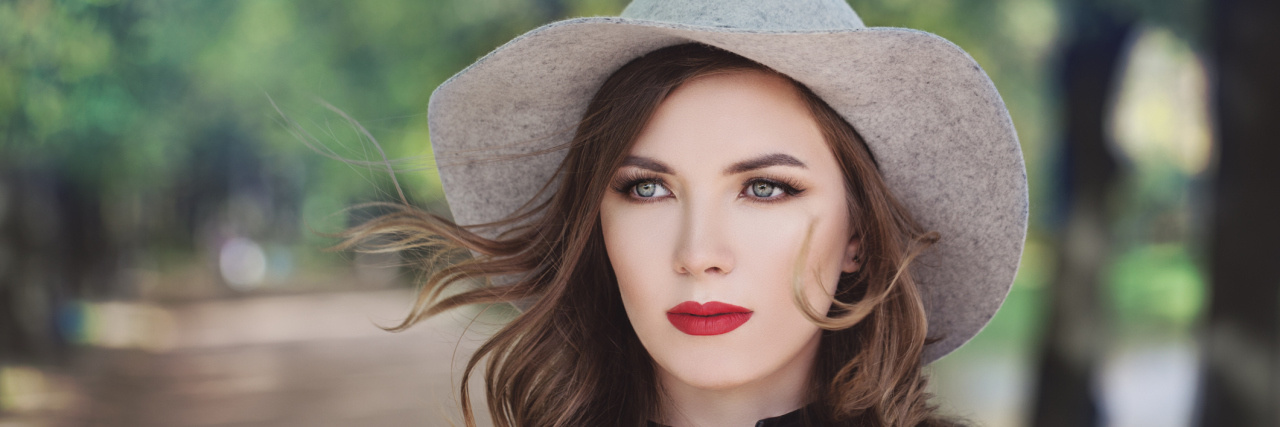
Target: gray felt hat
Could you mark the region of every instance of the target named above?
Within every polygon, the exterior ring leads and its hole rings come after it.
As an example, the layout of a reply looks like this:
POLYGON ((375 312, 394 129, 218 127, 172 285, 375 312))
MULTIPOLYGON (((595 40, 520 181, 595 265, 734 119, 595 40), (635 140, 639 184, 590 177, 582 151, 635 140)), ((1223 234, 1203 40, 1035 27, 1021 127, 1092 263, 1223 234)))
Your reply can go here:
POLYGON ((912 267, 922 288, 931 337, 941 338, 925 347, 924 361, 929 363, 963 345, 989 322, 1007 295, 1019 264, 1028 220, 1027 182, 1020 146, 1006 107, 989 78, 968 54, 947 40, 926 32, 899 28, 866 28, 856 13, 842 0, 634 0, 619 17, 577 18, 544 25, 508 42, 440 85, 430 99, 428 118, 432 143, 446 196, 457 224, 479 224, 502 219, 524 205, 550 177, 566 153, 552 148, 567 143, 594 93, 611 74, 629 61, 665 46, 695 42, 714 46, 764 64, 807 86, 857 129, 872 152, 889 187, 925 228, 939 232, 943 238, 912 267))

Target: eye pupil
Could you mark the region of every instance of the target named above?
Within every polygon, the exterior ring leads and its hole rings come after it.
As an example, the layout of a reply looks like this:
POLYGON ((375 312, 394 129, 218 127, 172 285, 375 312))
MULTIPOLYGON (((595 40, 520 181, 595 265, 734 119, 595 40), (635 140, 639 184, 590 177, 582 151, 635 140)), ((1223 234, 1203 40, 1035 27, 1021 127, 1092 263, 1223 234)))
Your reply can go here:
POLYGON ((772 196, 775 188, 776 187, 772 184, 764 182, 758 182, 752 186, 753 192, 756 197, 768 197, 772 196))
POLYGON ((651 197, 655 194, 656 190, 656 184, 650 182, 638 184, 635 188, 636 194, 641 197, 651 197))

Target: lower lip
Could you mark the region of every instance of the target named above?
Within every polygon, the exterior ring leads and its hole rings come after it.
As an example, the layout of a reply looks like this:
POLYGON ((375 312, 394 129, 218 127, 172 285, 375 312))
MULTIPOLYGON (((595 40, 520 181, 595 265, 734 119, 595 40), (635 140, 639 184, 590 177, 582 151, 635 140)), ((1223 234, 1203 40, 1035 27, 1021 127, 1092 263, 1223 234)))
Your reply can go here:
POLYGON ((707 316, 700 316, 689 314, 666 313, 669 320, 678 330, 690 335, 704 336, 725 334, 736 329, 750 319, 752 312, 733 312, 707 316))

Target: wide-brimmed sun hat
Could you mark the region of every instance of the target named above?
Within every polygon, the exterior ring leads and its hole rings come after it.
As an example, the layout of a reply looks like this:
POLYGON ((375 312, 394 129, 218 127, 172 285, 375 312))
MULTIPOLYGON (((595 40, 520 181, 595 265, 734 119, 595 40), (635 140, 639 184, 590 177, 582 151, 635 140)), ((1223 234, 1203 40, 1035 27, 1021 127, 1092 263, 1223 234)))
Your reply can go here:
POLYGON ((913 265, 926 308, 930 337, 941 338, 927 345, 922 358, 926 364, 954 350, 975 336, 992 318, 1011 288, 1024 244, 1028 215, 1027 181, 1020 146, 1005 105, 986 73, 961 48, 936 35, 908 28, 866 28, 857 14, 842 0, 634 0, 619 17, 589 17, 556 22, 537 28, 503 45, 440 85, 430 97, 428 116, 431 140, 448 204, 458 225, 480 224, 504 219, 528 202, 551 177, 567 152, 563 150, 594 94, 610 75, 633 59, 663 47, 694 42, 714 46, 761 63, 806 85, 861 133, 890 189, 925 228, 941 233, 941 240, 913 265))

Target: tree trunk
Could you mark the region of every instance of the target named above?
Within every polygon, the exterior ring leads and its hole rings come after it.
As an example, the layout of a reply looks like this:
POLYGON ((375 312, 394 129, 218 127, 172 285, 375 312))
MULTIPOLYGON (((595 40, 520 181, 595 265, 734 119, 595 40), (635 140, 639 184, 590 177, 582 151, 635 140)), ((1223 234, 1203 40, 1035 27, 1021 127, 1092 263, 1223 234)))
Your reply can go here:
POLYGON ((1211 28, 1220 146, 1210 253, 1210 306, 1203 344, 1202 393, 1200 404, 1200 426, 1274 427, 1280 423, 1280 282, 1280 165, 1280 69, 1280 3, 1273 0, 1226 0, 1212 3, 1211 28))
POLYGON ((1089 1, 1071 4, 1072 33, 1062 56, 1059 79, 1065 114, 1064 123, 1065 136, 1061 183, 1066 186, 1058 192, 1065 198, 1059 202, 1059 210, 1065 213, 1058 228, 1057 242, 1059 258, 1058 267, 1049 291, 1050 309, 1047 334, 1043 346, 1032 425, 1046 427, 1092 427, 1100 424, 1099 410, 1092 382, 1107 324, 1099 303, 1100 272, 1109 254, 1110 215, 1105 200, 1116 174, 1116 163, 1108 149, 1104 118, 1116 79, 1115 75, 1132 25, 1130 21, 1119 21, 1089 1))

